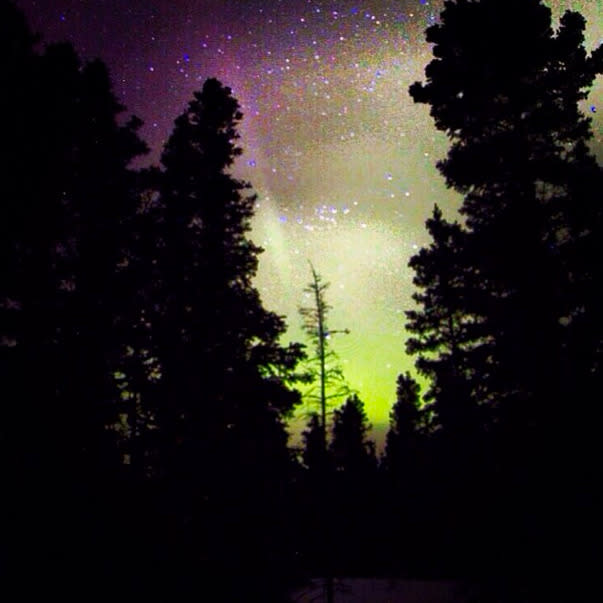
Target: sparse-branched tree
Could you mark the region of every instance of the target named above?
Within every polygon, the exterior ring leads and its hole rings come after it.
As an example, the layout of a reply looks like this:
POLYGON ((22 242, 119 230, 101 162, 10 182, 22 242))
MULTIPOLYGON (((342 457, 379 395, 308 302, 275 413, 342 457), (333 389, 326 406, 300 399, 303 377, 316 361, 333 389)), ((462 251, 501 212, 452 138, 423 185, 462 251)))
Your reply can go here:
POLYGON ((328 445, 328 429, 327 425, 329 408, 335 400, 349 394, 349 388, 346 382, 336 354, 330 347, 330 339, 332 334, 341 332, 349 333, 348 329, 341 331, 331 331, 328 325, 328 314, 331 309, 325 298, 325 293, 330 284, 324 282, 311 263, 312 282, 303 290, 309 302, 307 306, 300 307, 299 312, 302 317, 304 330, 308 336, 314 355, 307 360, 310 381, 317 383, 307 391, 305 395, 308 400, 319 404, 323 449, 326 456, 328 445))
MULTIPOLYGON (((304 462, 310 471, 310 498, 313 502, 308 511, 309 522, 317 524, 319 535, 314 544, 315 550, 313 554, 319 561, 320 571, 326 575, 325 586, 326 597, 329 602, 333 600, 334 587, 332 549, 334 545, 333 525, 326 509, 327 502, 333 495, 334 484, 331 478, 333 463, 328 444, 327 418, 333 401, 349 393, 349 388, 346 383, 336 355, 329 345, 331 335, 342 331, 331 331, 328 325, 328 314, 331 307, 326 301, 325 294, 329 284, 324 282, 310 262, 312 280, 304 291, 309 305, 300 307, 299 311, 303 321, 303 327, 310 341, 313 353, 307 363, 310 382, 318 382, 306 392, 306 398, 314 404, 318 403, 320 414, 316 412, 312 413, 306 430, 303 434, 305 445, 303 455, 304 462)), ((344 333, 350 332, 345 328, 344 333)))

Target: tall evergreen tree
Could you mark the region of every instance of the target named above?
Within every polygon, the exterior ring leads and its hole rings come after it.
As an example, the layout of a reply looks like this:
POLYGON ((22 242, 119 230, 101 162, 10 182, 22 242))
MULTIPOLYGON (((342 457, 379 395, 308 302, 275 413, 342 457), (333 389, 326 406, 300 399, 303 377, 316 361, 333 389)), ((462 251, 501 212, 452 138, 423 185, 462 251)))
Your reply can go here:
MULTIPOLYGON (((60 566, 73 565, 73 571, 93 579, 101 575, 94 562, 101 558, 117 511, 110 499, 119 497, 114 487, 120 465, 109 426, 116 420, 118 395, 111 373, 119 363, 119 335, 113 328, 122 297, 117 274, 125 240, 124 219, 133 208, 133 175, 128 169, 129 162, 147 149, 137 135, 139 119, 119 125, 124 108, 115 100, 106 68, 99 60, 82 65, 71 44, 49 45, 40 53, 20 11, 10 2, 0 2, 2 35, 1 62, 6 83, 0 107, 0 117, 10 157, 1 166, 4 189, 1 206, 0 362, 5 389, 14 392, 10 404, 5 401, 1 431, 14 481, 11 495, 19 497, 18 546, 37 551, 33 566, 60 579, 60 566), (83 560, 72 552, 77 549, 90 555, 90 566, 76 565, 83 560)), ((19 560, 19 551, 14 550, 11 558, 19 560)))
POLYGON ((167 491, 177 524, 171 532, 181 532, 180 548, 187 539, 193 550, 199 547, 192 539, 199 535, 213 562, 224 570, 230 564, 241 572, 246 562, 257 569, 263 558, 260 550, 248 549, 261 541, 257 531, 264 529, 267 543, 282 509, 276 509, 279 491, 286 482, 290 461, 284 421, 300 397, 287 386, 301 354, 301 345, 280 346, 279 339, 286 329, 283 318, 265 309, 252 283, 261 250, 248 239, 256 198, 249 193, 250 185, 233 177, 229 170, 240 153, 237 127, 243 115, 230 89, 215 79, 208 79, 176 122, 161 158, 164 169, 158 176, 160 203, 154 259, 157 277, 147 314, 157 351, 160 375, 157 418, 161 435, 163 473, 169 485, 167 491), (263 520, 251 521, 253 512, 263 520))
MULTIPOLYGON (((15 12, 8 19, 8 64, 21 64, 21 69, 8 83, 4 101, 12 106, 12 113, 3 111, 8 142, 13 148, 9 165, 2 165, 7 194, 3 198, 3 246, 3 328, 3 351, 39 377, 27 384, 24 379, 16 389, 22 393, 31 388, 25 399, 35 400, 48 410, 50 422, 40 421, 42 428, 54 441, 52 451, 81 435, 80 452, 91 445, 89 434, 84 437, 85 425, 76 419, 78 412, 98 414, 112 395, 107 360, 115 354, 115 341, 110 327, 120 297, 113 290, 116 265, 122 253, 123 235, 122 220, 129 210, 131 175, 126 168, 131 159, 146 150, 136 134, 138 120, 119 127, 117 120, 123 109, 113 97, 106 69, 99 60, 82 66, 74 50, 67 44, 49 46, 41 56, 31 47, 24 52, 18 39, 28 38, 13 21, 22 21, 21 13, 15 12), (59 405, 47 404, 47 398, 63 401, 59 405), (65 428, 66 433, 52 432, 51 423, 58 430, 65 428), (45 95, 45 103, 39 104, 40 95, 45 95)), ((89 417, 103 432, 103 417, 89 417)), ((18 368, 10 379, 22 379, 18 368)), ((42 441, 44 435, 38 432, 33 440, 42 441)))
MULTIPOLYGON (((567 407, 576 388, 581 391, 583 381, 601 384, 597 370, 601 338, 600 311, 594 310, 601 267, 594 267, 592 254, 600 243, 601 208, 594 190, 600 189, 601 170, 588 150, 592 121, 580 112, 578 102, 584 99, 597 74, 603 72, 603 46, 588 55, 583 47, 584 19, 577 13, 566 11, 556 32, 552 30, 551 11, 539 0, 483 0, 474 2, 447 0, 439 22, 426 31, 435 57, 426 69, 427 82, 412 85, 409 92, 416 102, 429 103, 437 128, 445 132, 452 142, 448 157, 437 165, 449 185, 464 195, 461 211, 466 218, 467 234, 463 242, 463 277, 466 293, 461 299, 463 315, 480 317, 481 339, 492 343, 486 364, 470 362, 485 389, 485 400, 495 406, 507 491, 502 499, 507 501, 506 525, 510 533, 532 534, 531 545, 548 538, 546 520, 536 521, 524 511, 528 503, 550 509, 556 482, 566 484, 565 493, 574 492, 571 466, 580 467, 593 449, 578 436, 583 413, 567 407), (561 440, 572 444, 559 447, 561 440), (511 44, 507 32, 514 32, 511 44)), ((592 442, 592 430, 584 440, 592 442)))
MULTIPOLYGON (((434 44, 435 59, 426 67, 427 85, 416 83, 409 89, 416 102, 429 103, 437 127, 446 132, 453 143, 447 159, 437 164, 450 185, 466 196, 462 207, 471 235, 465 246, 467 268, 481 277, 466 300, 466 312, 487 316, 489 330, 496 343, 494 357, 498 371, 491 371, 490 385, 500 400, 509 398, 508 410, 514 406, 513 399, 535 400, 551 397, 541 389, 546 382, 552 384, 549 373, 563 374, 559 352, 565 333, 558 322, 567 310, 565 292, 572 289, 561 259, 566 239, 575 240, 585 229, 572 226, 572 214, 592 215, 594 199, 572 193, 576 170, 596 172, 585 144, 591 136, 590 119, 579 113, 578 104, 602 67, 603 52, 599 49, 589 58, 582 47, 584 20, 576 13, 566 12, 556 35, 552 30, 550 10, 537 0, 527 2, 488 0, 480 2, 446 2, 441 23, 427 29, 427 40, 434 44), (514 44, 508 45, 502 32, 513 24, 514 44)), ((538 403, 534 416, 543 408, 538 403)))
POLYGON ((468 313, 466 306, 472 275, 465 265, 465 247, 466 231, 456 222, 450 223, 445 220, 440 209, 436 204, 431 218, 427 220, 426 227, 432 238, 430 247, 421 249, 408 263, 415 273, 413 282, 420 290, 412 295, 419 309, 407 311, 407 329, 412 335, 407 342, 407 353, 419 355, 416 364, 419 371, 431 379, 431 387, 423 398, 430 403, 428 412, 434 414, 430 422, 450 433, 462 431, 466 434, 476 427, 477 400, 484 395, 480 390, 484 375, 488 370, 487 361, 490 342, 482 327, 482 316, 468 313))
POLYGON ((173 397, 174 406, 169 413, 175 417, 180 414, 174 409, 182 404, 186 414, 196 415, 195 408, 218 413, 222 429, 242 422, 233 397, 241 398, 241 384, 254 387, 243 391, 262 392, 263 400, 260 404, 272 409, 275 417, 284 417, 291 409, 297 398, 282 385, 299 357, 300 346, 281 347, 276 341, 285 330, 284 320, 263 308, 257 291, 250 283, 257 270, 257 257, 262 250, 247 238, 256 197, 245 192, 251 185, 233 178, 228 170, 242 150, 235 144, 239 136, 236 129, 242 115, 231 91, 216 80, 210 78, 196 95, 185 113, 176 120, 175 127, 162 155, 161 200, 164 210, 158 261, 161 267, 164 291, 156 328, 164 346, 161 355, 162 380, 173 397), (211 401, 228 401, 213 410, 211 401))

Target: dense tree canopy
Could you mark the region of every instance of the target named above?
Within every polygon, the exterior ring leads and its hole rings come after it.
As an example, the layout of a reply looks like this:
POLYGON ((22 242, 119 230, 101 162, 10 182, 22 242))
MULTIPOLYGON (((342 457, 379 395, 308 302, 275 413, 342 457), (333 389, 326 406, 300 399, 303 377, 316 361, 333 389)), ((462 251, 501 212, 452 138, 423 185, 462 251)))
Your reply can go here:
POLYGON ((0 166, 3 189, 0 204, 0 368, 4 392, 1 431, 8 504, 16 519, 10 527, 11 563, 18 564, 36 550, 33 566, 50 578, 49 591, 60 578, 66 565, 84 581, 92 575, 115 526, 119 512, 113 501, 120 463, 111 426, 118 419, 120 397, 112 376, 120 362, 120 340, 116 328, 123 291, 118 269, 127 241, 125 222, 134 210, 133 194, 134 176, 127 165, 147 149, 136 133, 142 122, 134 118, 124 124, 122 107, 116 100, 106 68, 99 59, 83 64, 74 49, 66 43, 37 48, 37 40, 12 2, 0 2, 1 49, 0 54, 4 83, 0 113, 6 157, 0 166), (88 565, 72 551, 83 550, 89 557, 88 565))
MULTIPOLYGON (((575 290, 574 281, 590 262, 585 253, 569 272, 566 253, 582 239, 598 238, 592 230, 600 222, 598 205, 590 194, 575 191, 576 173, 589 174, 593 188, 600 180, 600 170, 587 150, 591 120, 579 112, 578 101, 582 100, 602 67, 603 53, 600 48, 589 57, 583 48, 584 19, 577 13, 566 12, 556 33, 552 29, 550 9, 538 0, 528 2, 487 0, 480 2, 446 2, 441 23, 427 29, 427 40, 434 44, 434 59, 426 68, 427 83, 411 85, 410 93, 417 102, 429 103, 437 127, 447 133, 452 144, 447 158, 438 164, 449 185, 465 195, 461 209, 470 231, 464 244, 463 275, 470 292, 460 299, 465 315, 486 317, 488 334, 495 342, 493 358, 497 370, 489 371, 488 385, 498 398, 524 396, 533 400, 548 393, 536 392, 547 382, 546 373, 562 374, 560 351, 567 334, 558 321, 581 304, 567 299, 567 292, 575 290), (590 226, 575 223, 575 214, 590 215, 590 226), (506 38, 507 24, 513 23, 513 45, 506 38)), ((589 320, 596 322, 594 311, 589 320)))
MULTIPOLYGON (((452 400, 450 435, 460 435, 460 401, 469 401, 469 407, 479 411, 469 441, 482 461, 494 453, 497 499, 506 535, 525 533, 527 551, 551 541, 556 533, 546 521, 564 508, 587 507, 584 480, 579 486, 574 476, 587 474, 596 433, 578 427, 585 413, 590 416, 598 414, 585 384, 600 396, 599 355, 601 353, 600 307, 596 311, 601 270, 592 264, 601 239, 600 168, 588 150, 592 121, 579 110, 597 74, 603 71, 603 46, 589 55, 584 48, 584 18, 570 10, 564 14, 555 32, 551 21, 551 11, 540 0, 445 1, 441 22, 426 29, 434 57, 425 70, 426 83, 413 83, 409 93, 417 102, 429 104, 437 128, 444 131, 452 142, 447 158, 437 163, 448 184, 464 196, 461 210, 467 225, 448 260, 427 264, 443 238, 434 231, 435 217, 427 225, 436 243, 410 260, 421 291, 416 297, 420 310, 408 314, 411 332, 430 326, 422 340, 410 339, 409 348, 420 356, 417 367, 432 366, 436 407, 442 419, 452 400), (440 348, 434 360, 425 354, 453 331, 433 321, 434 308, 429 293, 449 284, 451 258, 456 258, 453 275, 457 280, 454 296, 441 299, 440 315, 458 316, 475 330, 482 353, 465 355, 464 377, 474 376, 469 388, 458 390, 458 378, 451 382, 450 349, 440 348), (539 506, 542 510, 541 519, 528 519, 527 506, 539 506), (553 504, 554 494, 562 483, 564 492, 553 504), (478 435, 480 429, 493 435, 485 440, 478 435)), ((543 557, 552 563, 553 552, 570 546, 559 526, 558 541, 566 545, 551 546, 543 557)), ((495 486, 483 480, 483 491, 495 486)))

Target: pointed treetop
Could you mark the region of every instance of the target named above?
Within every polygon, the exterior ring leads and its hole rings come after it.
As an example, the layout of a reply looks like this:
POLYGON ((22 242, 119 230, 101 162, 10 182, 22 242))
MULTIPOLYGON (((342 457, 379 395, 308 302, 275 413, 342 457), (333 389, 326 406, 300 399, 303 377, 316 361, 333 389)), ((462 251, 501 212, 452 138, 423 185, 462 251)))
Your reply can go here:
POLYGON ((167 168, 176 170, 183 161, 183 152, 186 148, 188 157, 181 169, 190 169, 192 165, 198 164, 206 170, 208 166, 221 172, 232 165, 236 157, 242 153, 242 149, 235 144, 240 137, 237 128, 243 116, 238 101, 232 94, 232 90, 213 77, 205 81, 202 90, 194 93, 194 98, 189 104, 186 111, 176 119, 173 133, 165 147, 160 161, 167 168))

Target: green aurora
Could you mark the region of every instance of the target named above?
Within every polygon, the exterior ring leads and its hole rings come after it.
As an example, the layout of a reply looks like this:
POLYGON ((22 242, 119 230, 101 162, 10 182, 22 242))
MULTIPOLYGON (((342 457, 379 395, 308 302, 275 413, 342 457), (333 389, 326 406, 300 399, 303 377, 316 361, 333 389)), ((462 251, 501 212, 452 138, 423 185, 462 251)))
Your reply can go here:
MULTIPOLYGON (((305 341, 297 308, 307 303, 302 290, 310 280, 309 259, 330 286, 326 298, 332 307, 329 324, 332 329, 350 328, 350 335, 335 335, 331 342, 351 387, 357 391, 366 406, 378 445, 382 445, 395 395, 397 374, 414 370, 414 359, 405 354, 404 311, 412 307, 412 275, 406 264, 417 248, 429 242, 423 225, 436 201, 450 219, 455 217, 462 198, 447 188, 434 163, 447 153, 447 140, 434 126, 426 106, 414 105, 406 90, 413 81, 422 80, 424 67, 431 59, 430 48, 422 40, 423 28, 410 29, 410 42, 400 46, 393 43, 359 49, 356 71, 334 65, 322 73, 329 81, 328 93, 319 104, 311 84, 316 74, 300 72, 295 77, 306 84, 283 86, 278 90, 278 102, 288 108, 286 118, 268 123, 252 117, 243 127, 242 143, 254 157, 262 157, 262 164, 276 166, 262 171, 244 166, 241 171, 260 195, 252 238, 264 247, 257 282, 266 306, 288 318, 287 340, 305 341)), ((556 2, 552 5, 555 23, 566 7, 580 11, 588 19, 586 48, 590 50, 603 38, 602 21, 594 2, 556 2)), ((601 77, 582 108, 593 115, 595 137, 593 147, 602 158, 603 136, 600 113, 603 85, 601 77)), ((306 403, 291 428, 297 434, 309 407, 306 403)))

